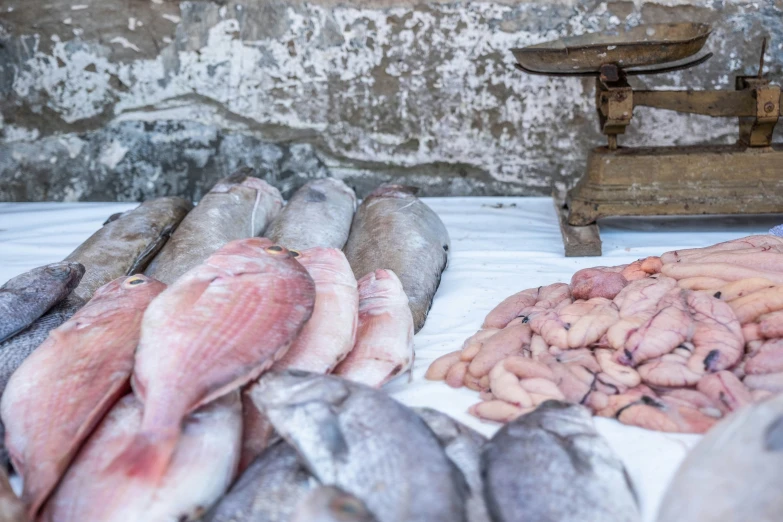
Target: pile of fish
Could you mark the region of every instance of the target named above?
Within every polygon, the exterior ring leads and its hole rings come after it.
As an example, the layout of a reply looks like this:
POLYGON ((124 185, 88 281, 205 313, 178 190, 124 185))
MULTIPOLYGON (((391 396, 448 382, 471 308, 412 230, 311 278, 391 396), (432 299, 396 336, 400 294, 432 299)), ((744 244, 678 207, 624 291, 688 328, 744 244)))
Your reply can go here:
MULTIPOLYGON (((196 520, 231 486, 238 472, 253 464, 282 431, 252 390, 264 372, 293 370, 338 376, 376 388, 409 369, 413 360, 413 335, 424 323, 448 257, 449 237, 438 217, 409 188, 386 184, 367 197, 357 211, 354 192, 340 181, 329 178, 312 181, 300 189, 285 206, 278 190, 244 169, 217 183, 196 207, 179 198, 160 198, 108 219, 104 226, 63 261, 15 277, 0 289, 0 356, 2 360, 0 415, 5 429, 4 450, 23 482, 21 501, 30 521, 196 520)), ((344 491, 323 488, 304 504, 317 510, 346 495, 344 491)))
POLYGON ((481 330, 465 341, 462 350, 445 355, 432 364, 426 376, 432 380, 444 379, 452 387, 466 386, 480 392, 483 402, 473 406, 470 413, 485 419, 504 422, 519 416, 549 398, 586 405, 597 415, 616 418, 624 423, 662 431, 703 433, 730 411, 783 390, 783 238, 771 234, 752 236, 703 248, 668 252, 659 257, 650 257, 627 265, 584 269, 574 274, 569 285, 561 283, 525 290, 506 299, 487 315, 481 330))

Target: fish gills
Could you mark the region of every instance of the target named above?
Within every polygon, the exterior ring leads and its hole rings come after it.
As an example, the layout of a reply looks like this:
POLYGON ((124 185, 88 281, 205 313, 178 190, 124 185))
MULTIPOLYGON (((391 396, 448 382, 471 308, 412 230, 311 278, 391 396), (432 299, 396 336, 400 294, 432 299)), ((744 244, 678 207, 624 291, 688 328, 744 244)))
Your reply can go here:
POLYGON ((259 178, 253 177, 251 169, 244 168, 227 178, 220 180, 201 200, 183 221, 160 252, 147 267, 145 274, 170 285, 188 271, 202 263, 211 255, 230 241, 257 236, 263 232, 282 207, 283 200, 278 190, 259 178))
POLYGON ((377 270, 366 275, 358 282, 359 300, 359 311, 358 328, 355 345, 344 361, 335 368, 334 373, 343 378, 375 387, 380 387, 395 376, 403 373, 411 367, 414 358, 413 337, 413 320, 408 304, 408 299, 397 276, 390 270, 377 270))
POLYGON ((81 264, 73 262, 58 262, 33 269, 17 276, 10 280, 0 288, 0 343, 6 340, 29 326, 52 307, 67 297, 79 283, 84 274, 85 269, 81 264))
POLYGON ((12 376, 3 395, 0 410, 6 430, 6 441, 13 465, 25 480, 22 497, 32 518, 62 476, 76 452, 103 416, 126 391, 133 364, 133 357, 139 338, 142 315, 153 298, 163 291, 166 285, 141 275, 118 278, 97 290, 91 301, 60 327, 52 331, 47 339, 21 366, 12 376))
POLYGON ((266 234, 272 241, 289 249, 302 250, 318 247, 325 247, 342 249, 347 240, 356 206, 356 197, 354 191, 343 182, 332 177, 310 181, 294 193, 280 214, 270 226, 266 234))
POLYGON ((118 459, 117 467, 128 471, 131 475, 158 476, 164 472, 177 441, 182 420, 189 412, 253 380, 284 354, 312 313, 315 299, 315 283, 287 249, 274 245, 266 238, 248 238, 229 243, 179 279, 155 300, 144 315, 141 338, 136 354, 132 384, 136 394, 145 405, 141 432, 118 459))
POLYGON ((285 355, 274 365, 273 369, 297 369, 319 373, 328 373, 350 352, 355 344, 358 320, 359 298, 356 280, 344 255, 339 249, 318 247, 302 251, 296 258, 308 272, 315 284, 315 306, 311 317, 285 355))
POLYGON ((414 331, 418 332, 424 325, 443 272, 447 266, 450 244, 448 232, 438 216, 414 195, 417 189, 398 185, 382 185, 364 199, 357 212, 344 250, 357 279, 379 269, 389 269, 397 274, 409 299, 409 304, 414 320, 414 331))
POLYGON ((535 410, 515 419, 499 430, 484 447, 482 454, 482 472, 487 503, 493 522, 528 520, 540 522, 562 522, 641 521, 635 496, 624 467, 607 443, 596 431, 589 411, 582 406, 551 400, 543 403, 535 410))
POLYGON ((65 260, 81 263, 85 268, 85 273, 80 283, 72 293, 86 302, 90 299, 98 288, 122 276, 135 274, 142 271, 154 256, 163 246, 192 207, 190 202, 178 197, 163 197, 147 201, 106 224, 72 252, 65 260))
POLYGON ((112 469, 111 463, 139 431, 142 415, 142 405, 132 393, 124 396, 108 414, 81 450, 42 512, 40 522, 184 522, 199 520, 204 513, 228 488, 234 476, 239 452, 241 428, 241 409, 238 392, 233 392, 190 414, 184 421, 182 432, 169 466, 157 482, 138 477, 129 478, 123 469, 112 469))
POLYGON ((418 416, 383 392, 333 376, 290 370, 284 372, 267 372, 250 391, 253 401, 267 416, 281 436, 295 448, 308 468, 321 483, 339 487, 361 499, 380 522, 447 522, 465 521, 466 487, 464 477, 448 458, 433 433, 418 416))

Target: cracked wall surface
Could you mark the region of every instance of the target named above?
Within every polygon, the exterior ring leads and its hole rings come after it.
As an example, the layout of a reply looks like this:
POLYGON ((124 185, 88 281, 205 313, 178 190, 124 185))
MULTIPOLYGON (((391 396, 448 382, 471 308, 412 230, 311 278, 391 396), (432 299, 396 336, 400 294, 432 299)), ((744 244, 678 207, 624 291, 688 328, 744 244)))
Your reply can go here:
MULTIPOLYGON (((277 0, 186 2, 167 0, 3 0, 0 13, 0 201, 47 200, 139 200, 156 195, 177 194, 198 198, 215 180, 241 165, 252 166, 287 194, 309 178, 330 174, 345 179, 362 195, 383 180, 419 185, 425 195, 540 195, 570 183, 582 172, 588 148, 603 143, 596 127, 592 79, 527 76, 514 69, 510 49, 570 35, 644 23, 688 21, 712 23, 714 31, 705 47, 716 55, 702 66, 673 74, 636 77, 633 85, 644 88, 733 89, 733 75, 756 73, 762 36, 769 37, 766 73, 783 81, 783 0, 615 1, 577 0, 466 2, 391 0, 277 0)), ((736 121, 640 108, 622 145, 728 143, 736 138, 736 121)))

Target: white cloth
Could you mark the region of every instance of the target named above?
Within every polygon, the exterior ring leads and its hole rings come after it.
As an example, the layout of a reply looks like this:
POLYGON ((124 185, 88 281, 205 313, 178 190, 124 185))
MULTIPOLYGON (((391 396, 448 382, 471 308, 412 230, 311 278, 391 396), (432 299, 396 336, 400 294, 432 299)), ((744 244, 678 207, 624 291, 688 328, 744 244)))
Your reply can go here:
MULTIPOLYGON (((466 413, 468 406, 479 401, 477 393, 465 388, 454 390, 442 383, 425 381, 423 376, 430 363, 440 355, 459 349, 463 341, 479 328, 486 314, 505 297, 524 289, 557 282, 569 282, 574 271, 591 266, 624 264, 651 255, 659 255, 668 250, 706 246, 747 235, 766 233, 781 220, 773 217, 632 218, 607 220, 601 224, 603 258, 565 258, 556 214, 551 198, 488 198, 423 198, 443 219, 451 238, 451 257, 425 326, 415 338, 416 358, 410 383, 408 375, 401 377, 386 387, 394 397, 409 406, 426 406, 436 408, 490 436, 500 425, 481 422, 466 413)), ((131 203, 0 203, 0 282, 40 265, 60 260, 100 227, 109 215, 136 207, 131 203)), ((596 418, 598 428, 625 463, 639 495, 645 520, 652 521, 667 484, 689 448, 699 440, 700 436, 666 434, 622 425, 613 420, 596 418)), ((522 474, 541 470, 520 470, 522 474)))

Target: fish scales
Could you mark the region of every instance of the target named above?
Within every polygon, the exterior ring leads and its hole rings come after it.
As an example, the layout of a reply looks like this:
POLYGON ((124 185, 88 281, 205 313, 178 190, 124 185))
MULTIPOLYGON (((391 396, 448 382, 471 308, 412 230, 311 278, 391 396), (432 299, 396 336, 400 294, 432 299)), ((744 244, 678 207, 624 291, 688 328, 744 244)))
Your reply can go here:
POLYGON ((192 207, 190 202, 178 197, 163 197, 146 201, 135 208, 124 213, 106 224, 72 252, 65 260, 81 263, 85 268, 85 274, 73 293, 86 302, 98 288, 121 276, 130 275, 143 271, 150 261, 163 246, 192 207))
POLYGON ((278 433, 296 449, 308 468, 322 484, 337 486, 361 499, 380 522, 465 521, 466 485, 461 473, 445 454, 434 434, 414 412, 398 403, 383 392, 335 377, 291 370, 281 373, 268 371, 250 391, 254 403, 268 416, 278 433))
POLYGON ((357 211, 344 250, 357 279, 378 269, 390 269, 398 276, 409 299, 409 304, 414 320, 414 331, 418 332, 424 325, 449 257, 450 239, 446 228, 436 213, 414 195, 417 189, 398 185, 382 185, 364 199, 357 211))
POLYGON ((284 441, 279 441, 267 449, 252 462, 222 499, 206 514, 202 522, 248 522, 257 520, 267 522, 289 522, 297 506, 317 482, 301 461, 295 449, 284 441))
POLYGON ((482 455, 482 471, 487 505, 494 522, 533 520, 540 522, 627 522, 641 520, 634 493, 627 474, 619 458, 613 453, 608 444, 595 430, 590 412, 582 406, 552 400, 542 403, 536 410, 517 418, 500 429, 490 441, 485 444, 482 455))
POLYGON ((51 308, 67 297, 79 283, 84 274, 84 266, 74 262, 59 262, 32 269, 15 277, 10 280, 0 288, 0 343, 8 339, 29 326, 51 308))
POLYGON ((183 422, 182 435, 178 442, 170 464, 158 481, 151 481, 143 477, 128 477, 124 470, 111 467, 117 456, 139 430, 142 416, 142 405, 132 393, 124 396, 107 415, 72 464, 56 491, 43 510, 39 522, 188 522, 199 520, 204 513, 228 488, 233 478, 239 453, 241 429, 241 405, 238 392, 233 392, 190 414, 183 422))
POLYGON ((266 234, 273 242, 294 250, 302 250, 318 247, 325 247, 342 249, 347 240, 356 206, 356 197, 354 191, 343 182, 334 178, 324 178, 308 182, 294 193, 280 214, 270 226, 266 234))
POLYGON ((6 430, 6 444, 14 466, 24 479, 22 498, 32 518, 54 488, 81 445, 104 415, 127 389, 133 363, 133 355, 139 339, 142 315, 152 299, 164 289, 166 285, 141 275, 117 278, 98 289, 92 299, 61 326, 51 332, 46 341, 26 359, 9 381, 0 403, 0 411, 6 430))
POLYGON ((145 274, 170 285, 191 269, 202 263, 212 254, 230 241, 257 236, 261 234, 282 208, 283 200, 278 190, 261 179, 252 176, 252 170, 245 168, 228 177, 221 180, 203 197, 195 208, 188 214, 160 252, 147 267, 145 274))
POLYGON ((133 474, 155 476, 162 472, 176 444, 182 419, 191 411, 253 380, 283 355, 311 315, 314 307, 315 287, 311 277, 286 249, 272 244, 267 238, 249 238, 230 242, 175 282, 153 302, 144 315, 141 337, 136 354, 132 384, 136 394, 144 404, 144 418, 139 436, 118 459, 117 465, 133 474))

